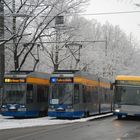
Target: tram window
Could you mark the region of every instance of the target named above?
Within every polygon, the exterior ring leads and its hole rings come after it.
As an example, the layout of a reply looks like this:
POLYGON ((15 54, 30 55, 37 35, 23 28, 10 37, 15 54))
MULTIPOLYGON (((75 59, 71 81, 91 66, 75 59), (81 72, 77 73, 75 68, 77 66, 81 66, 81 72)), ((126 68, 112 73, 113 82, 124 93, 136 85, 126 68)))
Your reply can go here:
POLYGON ((92 91, 91 87, 87 86, 83 86, 83 103, 88 103, 92 102, 92 98, 91 100, 92 95, 92 91))
POLYGON ((38 85, 37 88, 37 101, 40 102, 44 101, 44 102, 48 100, 47 95, 47 88, 43 86, 38 85))
POLYGON ((92 87, 92 93, 93 99, 92 97, 92 102, 98 102, 98 88, 96 87, 92 87))
POLYGON ((104 88, 101 88, 100 91, 101 92, 100 99, 103 104, 104 102, 104 94, 105 96, 104 92, 104 88))
POLYGON ((109 102, 109 94, 108 89, 104 88, 101 90, 103 91, 102 94, 102 102, 105 103, 109 102))
POLYGON ((28 92, 29 91, 33 90, 33 85, 32 84, 28 84, 27 87, 28 92))
POLYGON ((32 103, 33 101, 33 85, 32 84, 28 84, 27 87, 27 103, 32 103))
POLYGON ((92 100, 92 87, 90 85, 89 90, 89 101, 91 104, 92 100))
POLYGON ((108 100, 107 94, 105 92, 105 102, 109 101, 108 100))
POLYGON ((87 86, 86 89, 86 102, 89 103, 91 99, 90 98, 90 93, 89 86, 87 86))
POLYGON ((79 91, 80 93, 79 89, 79 85, 77 84, 75 84, 74 87, 74 103, 79 103, 80 99, 79 98, 79 91))
POLYGON ((82 90, 83 96, 83 103, 86 103, 86 86, 83 85, 82 89, 84 90, 82 90))

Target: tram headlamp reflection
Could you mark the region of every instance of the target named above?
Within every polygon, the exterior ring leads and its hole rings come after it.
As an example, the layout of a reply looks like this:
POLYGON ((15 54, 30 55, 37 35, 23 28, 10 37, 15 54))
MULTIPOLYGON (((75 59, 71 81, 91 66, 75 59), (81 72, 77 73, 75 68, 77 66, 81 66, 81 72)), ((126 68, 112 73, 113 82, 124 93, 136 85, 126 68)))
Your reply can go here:
POLYGON ((25 108, 25 105, 20 105, 20 108, 25 108))

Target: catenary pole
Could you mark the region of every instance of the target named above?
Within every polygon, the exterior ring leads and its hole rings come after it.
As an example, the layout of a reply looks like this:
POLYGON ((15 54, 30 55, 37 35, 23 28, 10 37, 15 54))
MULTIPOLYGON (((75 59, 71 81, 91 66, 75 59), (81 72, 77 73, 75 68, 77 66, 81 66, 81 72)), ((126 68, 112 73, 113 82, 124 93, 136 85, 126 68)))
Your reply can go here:
MULTIPOLYGON (((4 86, 3 85, 3 83, 5 68, 5 60, 4 56, 5 58, 4 51, 4 44, 1 44, 0 47, 0 87, 4 86)), ((0 15, 1 13, 0 20, 0 41, 3 40, 4 40, 4 5, 2 1, 3 0, 0 0, 0 15)))
MULTIPOLYGON (((0 44, 0 106, 2 103, 2 90, 4 79, 5 65, 5 60, 4 56, 5 58, 4 51, 4 44, 0 44)), ((0 15, 1 13, 0 20, 0 40, 4 40, 4 6, 2 1, 0 0, 0 15)))

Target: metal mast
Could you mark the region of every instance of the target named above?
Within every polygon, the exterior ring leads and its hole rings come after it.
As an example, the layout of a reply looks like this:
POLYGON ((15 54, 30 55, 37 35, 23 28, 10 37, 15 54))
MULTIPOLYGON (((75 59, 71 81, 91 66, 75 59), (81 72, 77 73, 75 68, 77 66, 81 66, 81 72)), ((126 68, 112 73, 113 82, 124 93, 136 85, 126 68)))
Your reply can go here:
MULTIPOLYGON (((5 69, 5 65, 4 50, 4 44, 0 45, 0 87, 4 86, 3 85, 3 82, 5 69)), ((0 42, 4 40, 4 6, 2 1, 0 0, 0 42)))

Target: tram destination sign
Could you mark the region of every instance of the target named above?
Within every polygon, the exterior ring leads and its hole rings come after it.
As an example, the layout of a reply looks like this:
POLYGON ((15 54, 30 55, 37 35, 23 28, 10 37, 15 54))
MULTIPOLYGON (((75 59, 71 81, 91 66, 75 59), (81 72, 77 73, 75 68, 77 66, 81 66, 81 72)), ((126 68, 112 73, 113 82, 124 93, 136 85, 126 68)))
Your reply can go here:
POLYGON ((6 83, 25 83, 27 81, 25 79, 21 78, 5 78, 4 81, 6 83))
POLYGON ((73 78, 71 77, 51 77, 50 80, 51 83, 73 83, 73 78))

